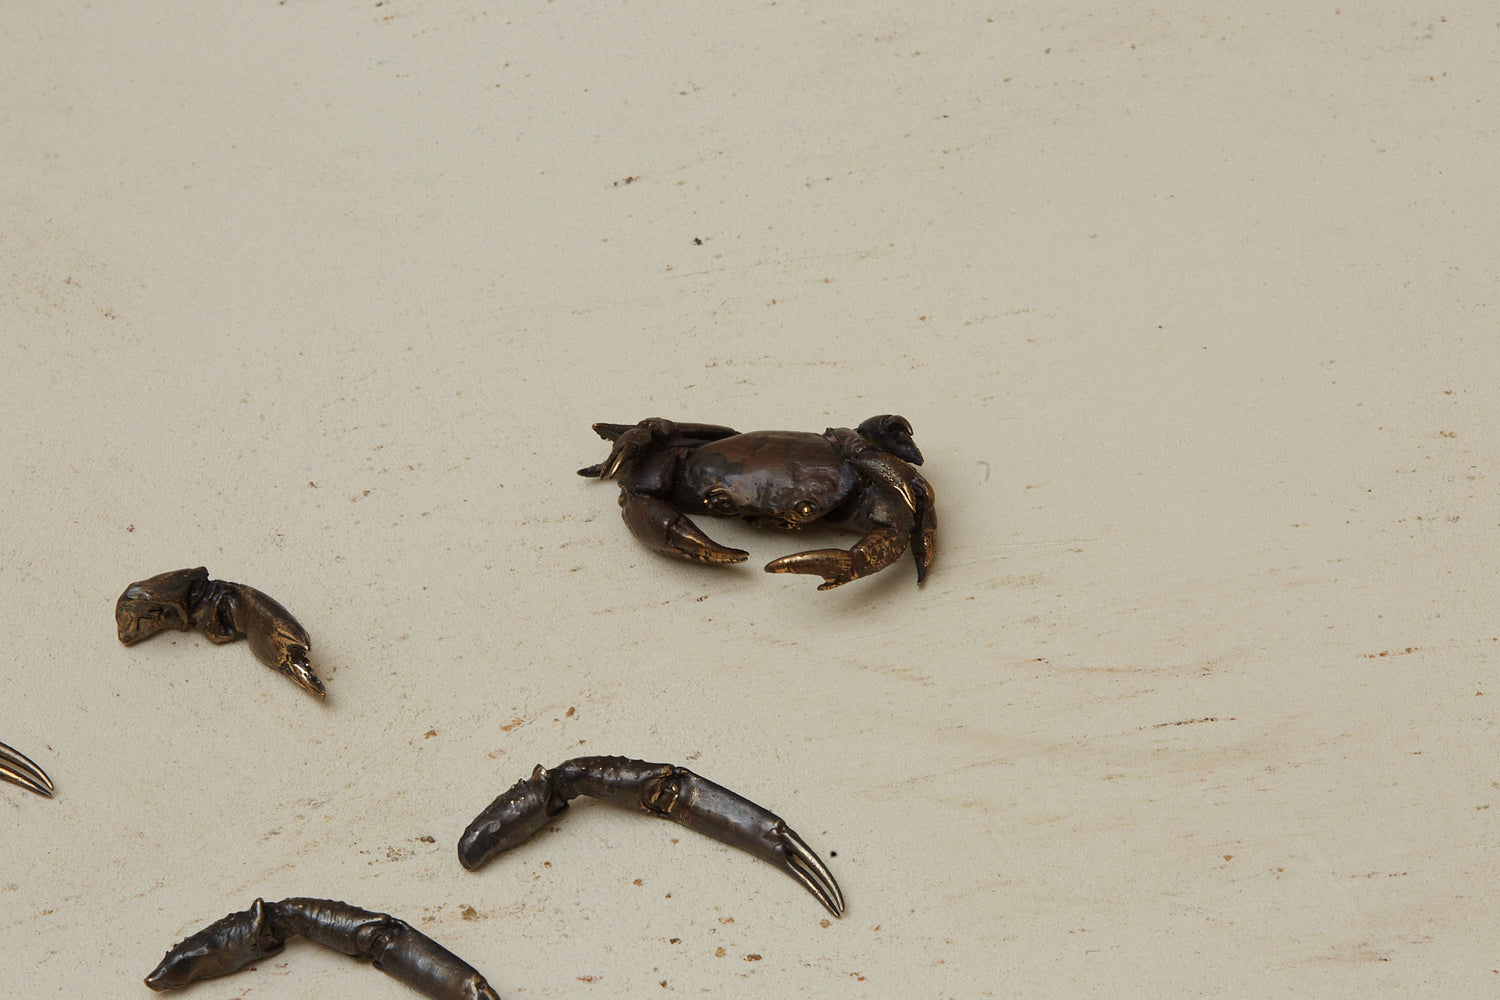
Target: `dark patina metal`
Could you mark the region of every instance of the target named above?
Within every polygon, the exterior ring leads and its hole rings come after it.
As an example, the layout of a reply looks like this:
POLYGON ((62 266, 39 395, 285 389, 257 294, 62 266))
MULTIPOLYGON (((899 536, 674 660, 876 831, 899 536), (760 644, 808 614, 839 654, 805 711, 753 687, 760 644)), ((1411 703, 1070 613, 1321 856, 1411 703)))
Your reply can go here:
POLYGON ((500 1000, 480 972, 409 924, 388 914, 364 910, 336 900, 291 898, 269 903, 257 898, 250 908, 224 917, 172 947, 144 983, 157 992, 236 971, 252 962, 281 952, 288 937, 299 936, 365 962, 435 1000, 500 1000))
POLYGON ((302 688, 322 698, 326 688, 308 664, 310 640, 306 631, 281 604, 255 588, 232 582, 210 580, 205 567, 167 572, 130 585, 118 600, 115 614, 119 640, 129 646, 166 630, 197 631, 218 645, 245 638, 258 659, 289 677, 302 688))
POLYGON ((818 522, 864 534, 849 550, 833 548, 804 551, 776 559, 765 566, 765 571, 823 576, 822 591, 881 570, 899 558, 910 544, 920 584, 933 560, 936 519, 933 489, 913 467, 923 462, 908 422, 898 415, 881 415, 862 422, 857 429, 831 428, 821 434, 786 431, 737 432, 727 427, 650 418, 633 425, 595 423, 592 429, 614 445, 606 462, 579 470, 579 475, 619 480, 623 518, 635 536, 655 551, 690 561, 718 565, 745 561, 749 553, 720 545, 706 536, 687 516, 695 514, 737 518, 755 525, 792 529, 818 522))
POLYGON ((615 756, 572 758, 550 770, 537 765, 532 774, 501 795, 468 826, 458 845, 459 860, 466 869, 475 870, 496 855, 523 843, 565 809, 571 799, 583 795, 666 819, 758 856, 793 876, 836 917, 845 909, 841 890, 823 862, 780 817, 735 793, 682 767, 615 756))

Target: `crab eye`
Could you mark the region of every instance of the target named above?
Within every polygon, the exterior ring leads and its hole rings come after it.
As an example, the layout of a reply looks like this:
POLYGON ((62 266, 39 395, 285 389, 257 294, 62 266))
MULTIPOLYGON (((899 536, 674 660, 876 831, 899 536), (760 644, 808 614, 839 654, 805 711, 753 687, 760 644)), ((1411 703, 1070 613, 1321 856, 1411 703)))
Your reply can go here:
POLYGON ((817 508, 812 502, 805 500, 799 502, 795 505, 794 509, 798 516, 802 518, 811 518, 816 512, 817 508))
POLYGON ((703 499, 709 509, 717 512, 732 513, 735 509, 735 503, 728 493, 720 489, 711 490, 703 499))

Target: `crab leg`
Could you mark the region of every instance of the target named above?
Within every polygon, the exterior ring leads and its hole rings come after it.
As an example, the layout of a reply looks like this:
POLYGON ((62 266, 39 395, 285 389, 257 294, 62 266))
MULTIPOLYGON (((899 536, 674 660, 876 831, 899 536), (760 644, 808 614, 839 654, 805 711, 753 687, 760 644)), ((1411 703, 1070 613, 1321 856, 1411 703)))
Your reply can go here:
POLYGON ((538 765, 530 777, 520 781, 479 814, 465 831, 457 847, 462 866, 474 871, 494 856, 520 844, 564 810, 571 799, 583 795, 673 821, 759 857, 793 876, 835 916, 841 915, 845 905, 840 888, 823 862, 780 817, 731 791, 681 767, 613 756, 573 758, 550 770, 538 765))
POLYGON ((0 742, 0 776, 45 797, 51 797, 55 790, 53 782, 41 768, 19 751, 0 742))
POLYGON ((244 638, 261 661, 289 677, 302 688, 322 698, 325 688, 308 663, 310 640, 306 631, 281 604, 257 589, 237 583, 210 580, 204 567, 167 572, 130 585, 117 601, 116 620, 119 640, 129 646, 166 630, 197 631, 218 645, 244 638))
POLYGON ((665 446, 696 445, 726 438, 739 433, 733 429, 720 425, 673 421, 662 418, 649 418, 632 425, 599 422, 592 425, 593 430, 603 439, 613 443, 611 453, 604 463, 577 470, 580 476, 608 479, 616 476, 623 468, 627 468, 647 445, 665 446))
POLYGON ((288 937, 300 936, 365 962, 435 1000, 499 1000, 480 972, 401 919, 331 900, 291 898, 269 904, 258 898, 248 910, 226 916, 174 946, 144 982, 150 989, 161 991, 236 971, 256 960, 281 952, 288 937))

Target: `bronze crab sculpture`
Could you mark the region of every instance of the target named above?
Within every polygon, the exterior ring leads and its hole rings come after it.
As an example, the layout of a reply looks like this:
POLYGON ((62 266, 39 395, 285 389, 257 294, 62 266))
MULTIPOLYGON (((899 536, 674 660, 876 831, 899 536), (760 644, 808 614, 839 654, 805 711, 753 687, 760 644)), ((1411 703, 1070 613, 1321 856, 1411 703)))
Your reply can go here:
POLYGON ((850 549, 827 548, 800 552, 774 559, 764 567, 767 572, 812 574, 824 578, 818 590, 827 590, 882 570, 911 547, 920 584, 933 560, 936 519, 933 488, 913 467, 923 462, 907 419, 888 413, 868 419, 855 428, 829 428, 822 433, 774 431, 740 433, 728 427, 651 418, 633 425, 596 423, 592 429, 614 445, 606 462, 578 470, 578 475, 619 481, 622 516, 632 533, 647 546, 669 556, 712 565, 744 562, 749 553, 715 543, 688 517, 695 514, 737 518, 753 525, 795 529, 817 522, 864 534, 850 549))

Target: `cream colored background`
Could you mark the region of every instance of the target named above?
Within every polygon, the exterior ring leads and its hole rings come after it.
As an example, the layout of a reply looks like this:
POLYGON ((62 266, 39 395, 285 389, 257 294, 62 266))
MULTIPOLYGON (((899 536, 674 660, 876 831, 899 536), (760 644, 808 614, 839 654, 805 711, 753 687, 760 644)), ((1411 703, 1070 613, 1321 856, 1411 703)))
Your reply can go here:
MULTIPOLYGON (((10 2, 0 14, 0 391, 5 401, 0 598, 7 611, 0 738, 31 753, 58 782, 54 802, 0 787, 0 950, 13 997, 149 996, 139 979, 184 934, 261 896, 327 895, 406 917, 479 967, 505 997, 1490 997, 1500 991, 1494 902, 1500 841, 1496 589, 1500 19, 1491 4, 1168 4, 437 2, 65 3, 10 2), (587 425, 654 416, 816 431, 893 410, 913 421, 940 504, 939 562, 921 590, 903 565, 832 594, 754 567, 805 542, 711 523, 712 534, 753 551, 751 566, 720 573, 652 556, 625 533, 611 488, 572 475, 606 453, 587 425), (583 804, 554 832, 471 875, 453 857, 467 820, 530 768, 589 752, 680 762, 777 810, 830 862, 850 901, 840 922, 768 865, 667 825, 583 804), (197 563, 273 594, 309 627, 330 698, 320 705, 236 648, 181 635, 125 650, 113 638, 112 602, 130 580, 197 563)), ((399 983, 305 943, 245 973, 191 988, 198 1000, 405 997, 399 983)))

